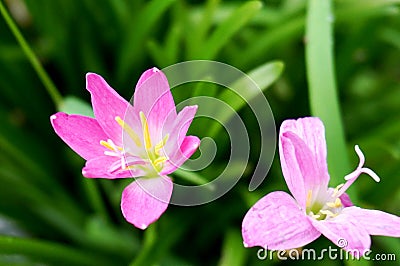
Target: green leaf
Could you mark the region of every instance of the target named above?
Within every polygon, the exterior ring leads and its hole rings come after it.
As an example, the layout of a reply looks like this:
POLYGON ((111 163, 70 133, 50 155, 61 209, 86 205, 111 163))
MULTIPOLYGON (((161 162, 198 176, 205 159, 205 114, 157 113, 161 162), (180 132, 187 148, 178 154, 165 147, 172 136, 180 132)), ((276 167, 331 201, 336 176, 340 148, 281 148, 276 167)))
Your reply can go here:
POLYGON ((51 166, 47 166, 48 162, 51 161, 51 155, 47 149, 43 148, 39 138, 34 135, 25 133, 23 128, 20 128, 11 123, 7 117, 7 113, 0 109, 0 116, 3 120, 0 129, 0 145, 2 154, 7 156, 11 163, 18 166, 18 168, 29 174, 29 182, 38 184, 43 187, 50 188, 55 190, 60 188, 56 181, 52 178, 53 170, 51 166))
POLYGON ((309 99, 312 115, 320 117, 324 124, 327 143, 328 155, 328 165, 331 176, 331 184, 335 185, 343 182, 343 177, 348 174, 350 169, 342 120, 338 99, 335 76, 333 52, 333 14, 331 8, 331 1, 310 0, 308 4, 308 8, 306 28, 306 55, 307 77, 309 89, 309 99))
POLYGON ((162 68, 177 62, 178 60, 178 56, 180 47, 180 43, 182 32, 180 25, 176 25, 172 26, 166 37, 165 44, 161 45, 154 40, 149 41, 147 45, 148 50, 150 55, 158 67, 162 68))
POLYGON ((221 23, 206 42, 199 58, 206 59, 212 59, 217 55, 221 48, 225 46, 230 40, 234 34, 240 30, 243 26, 247 24, 250 20, 262 7, 262 3, 258 1, 249 1, 244 4, 240 7, 234 12, 222 23, 221 23))
MULTIPOLYGON (((229 87, 235 88, 236 94, 229 90, 226 90, 219 95, 218 98, 223 100, 231 107, 237 112, 238 111, 245 106, 247 102, 260 95, 261 91, 265 91, 270 85, 278 79, 282 72, 284 68, 284 63, 277 61, 275 62, 269 62, 264 64, 253 70, 248 73, 248 77, 254 81, 257 85, 257 87, 253 86, 248 86, 248 79, 246 78, 237 81, 229 87)), ((220 125, 228 121, 235 114, 232 112, 226 112, 218 115, 219 124, 214 123, 209 132, 209 136, 215 136, 222 127, 220 125)))
POLYGON ((382 30, 381 37, 383 40, 392 45, 398 49, 400 49, 400 32, 396 29, 391 28, 387 28, 382 30))
POLYGON ((358 22, 359 21, 364 18, 385 15, 390 15, 397 16, 398 10, 395 5, 400 3, 400 0, 382 0, 378 1, 374 0, 362 0, 364 1, 356 0, 348 0, 346 1, 340 1, 342 4, 338 5, 337 12, 335 16, 338 20, 346 20, 350 22, 354 23, 356 18, 358 22), (397 9, 391 9, 387 7, 391 5, 397 9), (395 10, 396 12, 392 12, 395 10))
POLYGON ((77 97, 73 96, 66 96, 62 101, 60 105, 59 106, 59 111, 64 112, 68 114, 77 114, 92 117, 94 117, 93 111, 90 105, 86 102, 77 97))
POLYGON ((138 61, 143 55, 143 44, 150 31, 154 28, 156 23, 159 19, 175 0, 156 0, 148 2, 146 6, 141 10, 137 14, 134 21, 126 25, 126 40, 122 41, 122 46, 119 53, 117 67, 117 75, 119 80, 123 80, 128 74, 132 66, 135 66, 138 61))
POLYGON ((223 242, 222 252, 220 260, 218 264, 220 266, 236 266, 245 265, 246 255, 246 250, 243 245, 242 237, 240 234, 240 230, 236 229, 229 229, 225 235, 224 244, 223 242))
POLYGON ((244 67, 252 66, 259 58, 264 58, 266 54, 269 54, 273 47, 288 42, 296 37, 301 35, 304 28, 304 17, 298 15, 297 17, 286 20, 288 21, 284 21, 277 27, 269 28, 261 33, 257 36, 258 40, 250 43, 246 49, 246 56, 238 56, 233 58, 234 65, 238 65, 244 67))
POLYGON ((85 230, 86 228, 87 237, 91 239, 92 243, 95 243, 96 247, 105 250, 110 254, 117 254, 122 257, 129 259, 132 253, 136 253, 139 249, 143 248, 140 244, 139 239, 135 237, 132 231, 125 230, 121 230, 122 228, 115 227, 114 225, 105 220, 101 217, 97 216, 93 216, 88 218, 86 225, 85 230))
POLYGON ((213 19, 214 16, 220 1, 221 0, 208 0, 205 6, 203 11, 202 9, 202 16, 200 20, 196 23, 192 23, 193 29, 189 29, 194 33, 192 34, 186 34, 187 50, 188 58, 195 58, 199 54, 201 50, 207 35, 210 29, 214 22, 213 19))
MULTIPOLYGON (((361 258, 359 260, 353 259, 346 260, 344 261, 346 266, 368 266, 372 265, 371 261, 361 258)), ((352 257, 349 254, 350 258, 352 257)))
POLYGON ((78 249, 74 249, 62 244, 52 242, 30 239, 5 236, 0 236, 0 254, 15 255, 13 254, 23 255, 38 261, 48 263, 54 263, 58 265, 113 265, 113 261, 106 258, 99 254, 92 254, 89 252, 78 249))

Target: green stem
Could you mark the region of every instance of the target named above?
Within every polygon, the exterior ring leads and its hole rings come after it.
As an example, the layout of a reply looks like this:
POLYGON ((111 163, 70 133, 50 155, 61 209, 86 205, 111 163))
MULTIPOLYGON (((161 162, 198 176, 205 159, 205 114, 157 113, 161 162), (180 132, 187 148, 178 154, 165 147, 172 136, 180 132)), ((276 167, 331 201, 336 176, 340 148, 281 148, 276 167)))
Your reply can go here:
POLYGON ((93 255, 85 251, 78 250, 62 245, 56 243, 31 239, 6 236, 0 236, 0 254, 15 254, 28 256, 30 258, 44 262, 58 263, 62 262, 62 265, 112 265, 112 261, 101 257, 97 254, 93 255))
POLYGON ((161 264, 160 261, 168 255, 172 246, 187 233, 189 224, 192 224, 194 221, 193 217, 188 217, 184 219, 186 220, 183 224, 182 220, 182 216, 177 218, 173 218, 168 222, 163 223, 163 226, 159 226, 161 221, 154 223, 146 229, 141 251, 133 261, 128 265, 132 266, 151 265, 156 265, 161 264))
POLYGON ((61 95, 50 78, 47 74, 37 57, 28 44, 7 10, 0 0, 0 12, 9 28, 14 36, 33 67, 46 89, 53 101, 56 106, 60 105, 62 101, 62 97, 61 95))
POLYGON ((84 182, 84 186, 88 196, 89 201, 92 206, 92 207, 96 212, 105 222, 109 222, 110 221, 109 216, 106 209, 100 193, 99 188, 95 181, 92 179, 85 179, 84 182))
POLYGON ((148 227, 144 233, 143 246, 141 251, 139 254, 129 265, 132 266, 148 265, 150 264, 144 262, 147 262, 152 261, 153 257, 152 251, 154 250, 154 245, 156 244, 157 236, 157 224, 155 223, 148 227))
POLYGON ((343 182, 343 178, 350 170, 343 126, 337 93, 334 68, 333 47, 333 26, 333 17, 330 0, 309 0, 308 5, 306 27, 306 58, 307 74, 311 112, 313 116, 319 116, 324 123, 326 130, 326 137, 328 149, 328 164, 331 175, 331 185, 336 185, 343 182))

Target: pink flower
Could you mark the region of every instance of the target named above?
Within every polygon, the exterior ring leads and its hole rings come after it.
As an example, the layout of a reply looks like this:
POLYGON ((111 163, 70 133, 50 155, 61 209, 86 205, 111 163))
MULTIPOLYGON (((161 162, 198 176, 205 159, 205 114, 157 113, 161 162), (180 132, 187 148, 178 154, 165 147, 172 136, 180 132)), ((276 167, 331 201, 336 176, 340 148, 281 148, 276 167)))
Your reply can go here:
POLYGON ((187 106, 177 115, 174 101, 165 75, 157 69, 153 68, 143 73, 139 80, 134 93, 134 107, 113 90, 101 76, 89 72, 86 76, 86 88, 90 92, 95 119, 79 115, 70 115, 60 112, 51 116, 51 122, 56 133, 77 153, 87 161, 81 173, 87 178, 105 178, 109 179, 120 178, 140 177, 125 188, 122 194, 121 206, 122 212, 126 220, 139 228, 144 229, 150 224, 157 220, 166 209, 172 195, 173 183, 167 175, 173 172, 189 158, 199 146, 200 140, 194 136, 185 136, 197 110, 197 106, 187 106))
POLYGON ((273 250, 283 250, 301 247, 315 240, 322 234, 340 247, 350 252, 357 257, 361 255, 370 248, 371 242, 370 235, 379 235, 400 237, 400 217, 380 211, 364 209, 354 206, 345 192, 354 181, 363 173, 370 175, 375 181, 379 182, 379 178, 372 170, 363 167, 364 161, 364 156, 358 146, 354 146, 360 160, 360 162, 356 170, 345 177, 346 183, 333 188, 328 188, 329 176, 326 160, 326 147, 323 124, 319 119, 310 117, 296 120, 285 120, 281 126, 279 138, 279 148, 282 171, 289 189, 293 196, 281 191, 272 192, 259 200, 248 212, 244 218, 242 225, 242 233, 245 247, 259 246, 273 250))

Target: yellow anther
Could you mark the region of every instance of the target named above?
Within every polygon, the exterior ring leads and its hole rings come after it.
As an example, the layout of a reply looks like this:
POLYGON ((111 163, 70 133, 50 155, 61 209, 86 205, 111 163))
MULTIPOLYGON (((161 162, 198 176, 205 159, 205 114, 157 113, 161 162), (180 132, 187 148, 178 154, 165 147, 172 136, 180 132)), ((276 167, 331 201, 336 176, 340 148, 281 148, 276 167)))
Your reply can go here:
POLYGON ((309 207, 311 203, 312 199, 312 190, 309 190, 307 194, 306 201, 306 207, 309 207))
POLYGON ((342 206, 342 202, 341 202, 340 198, 336 198, 335 203, 335 205, 337 208, 342 206))
POLYGON ((168 133, 159 143, 155 145, 154 150, 156 155, 160 156, 161 154, 160 152, 166 143, 169 137, 168 133))
POLYGON ((139 137, 138 136, 130 126, 123 120, 118 116, 116 116, 115 119, 116 122, 120 125, 122 129, 126 131, 130 137, 135 143, 138 147, 141 147, 141 142, 139 137))
POLYGON ((315 219, 318 219, 322 216, 319 214, 315 214, 317 215, 313 214, 312 213, 312 217, 315 219))
POLYGON ((103 140, 101 140, 100 143, 101 145, 112 151, 114 151, 114 148, 107 142, 103 140))
POLYGON ((156 167, 158 164, 164 163, 167 159, 167 158, 163 156, 164 157, 160 157, 153 161, 153 163, 156 167))
POLYGON ((338 198, 336 198, 335 202, 328 202, 325 204, 329 207, 334 208, 338 208, 342 206, 341 200, 338 198))
POLYGON ((326 204, 328 207, 335 208, 335 203, 333 202, 327 202, 326 204))
POLYGON ((144 140, 146 149, 150 149, 152 147, 150 135, 148 124, 147 120, 143 112, 140 112, 140 117, 142 125, 143 133, 144 140))
POLYGON ((338 213, 334 213, 329 210, 320 210, 320 213, 328 216, 329 217, 335 217, 339 214, 338 213))

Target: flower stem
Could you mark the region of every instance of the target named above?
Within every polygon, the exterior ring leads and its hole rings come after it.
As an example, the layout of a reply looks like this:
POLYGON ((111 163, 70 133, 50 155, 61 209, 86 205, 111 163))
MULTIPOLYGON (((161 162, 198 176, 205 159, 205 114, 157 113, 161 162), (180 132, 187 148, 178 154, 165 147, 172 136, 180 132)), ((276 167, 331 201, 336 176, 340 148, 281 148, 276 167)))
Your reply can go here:
POLYGON ((92 207, 96 212, 104 221, 109 222, 110 219, 101 196, 98 185, 95 183, 93 179, 85 179, 84 182, 84 187, 87 193, 88 198, 90 203, 91 203, 92 207))
POLYGON ((154 248, 155 243, 156 245, 157 235, 157 224, 155 223, 149 226, 144 233, 144 237, 142 245, 143 245, 142 250, 139 254, 130 264, 130 266, 145 265, 149 265, 148 262, 152 261, 153 256, 152 251, 154 248))
POLYGON ((4 5, 2 1, 0 1, 0 12, 9 28, 19 44, 29 61, 39 77, 50 96, 56 106, 60 105, 62 101, 62 97, 54 84, 50 78, 37 57, 24 38, 22 34, 8 12, 4 5))
POLYGON ((169 219, 168 221, 164 220, 163 226, 159 226, 161 221, 151 224, 144 233, 144 237, 141 251, 129 265, 131 266, 152 265, 156 265, 160 264, 160 260, 164 259, 169 253, 172 246, 188 232, 189 226, 191 224, 190 220, 193 217, 187 217, 185 223, 182 223, 182 217, 177 217, 169 219))

